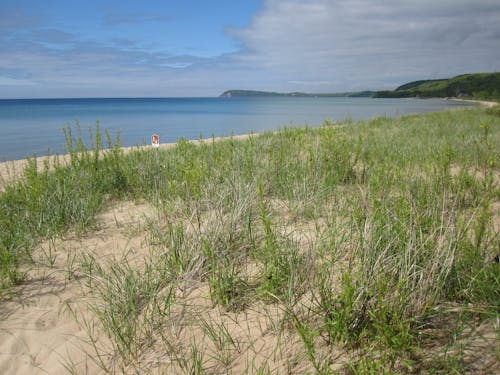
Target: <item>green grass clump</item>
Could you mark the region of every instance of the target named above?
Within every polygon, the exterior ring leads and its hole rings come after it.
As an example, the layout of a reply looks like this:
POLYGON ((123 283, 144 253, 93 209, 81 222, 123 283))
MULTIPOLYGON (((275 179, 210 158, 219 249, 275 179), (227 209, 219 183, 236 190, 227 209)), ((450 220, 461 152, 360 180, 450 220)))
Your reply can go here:
MULTIPOLYGON (((324 352, 336 347, 354 354, 344 370, 354 373, 399 373, 427 369, 468 371, 467 363, 458 350, 461 334, 449 335, 441 347, 454 349, 453 355, 426 352, 432 333, 449 328, 438 324, 440 318, 453 327, 498 320, 500 293, 499 242, 498 233, 500 118, 490 110, 476 108, 394 118, 380 118, 369 121, 316 128, 286 128, 278 132, 252 136, 245 140, 202 141, 198 146, 183 139, 172 149, 136 149, 125 155, 108 135, 108 150, 104 152, 98 127, 92 137, 93 147, 87 148, 67 130, 70 164, 57 161, 40 171, 32 159, 19 182, 8 186, 0 196, 0 223, 4 233, 0 242, 1 288, 5 291, 23 280, 20 265, 29 263, 38 241, 70 230, 89 231, 95 223, 96 214, 117 199, 142 199, 158 207, 158 221, 147 224, 148 240, 153 255, 142 274, 124 262, 101 267, 89 258, 83 264, 103 304, 93 308, 125 365, 138 360, 144 350, 153 345, 159 334, 173 358, 185 372, 205 369, 204 351, 194 344, 182 353, 161 333, 174 300, 172 291, 187 283, 206 283, 212 305, 230 314, 243 314, 257 302, 282 306, 288 321, 279 328, 295 332, 303 343, 305 356, 318 373, 329 373, 333 359, 324 352)), ((202 319, 202 329, 213 339, 220 372, 230 369, 238 346, 226 325, 202 319), (214 326, 224 330, 218 338, 214 326)))
POLYGON ((31 259, 31 251, 38 241, 64 232, 71 228, 80 232, 92 229, 96 214, 101 211, 106 202, 124 193, 122 166, 120 159, 122 155, 118 139, 113 145, 110 140, 111 150, 103 155, 98 126, 92 138, 95 145, 93 150, 86 149, 82 142, 72 139, 70 131, 66 133, 70 161, 68 165, 56 157, 44 163, 43 168, 39 168, 36 158, 29 159, 21 180, 16 184, 7 186, 0 196, 2 235, 0 241, 1 266, 0 281, 1 290, 7 288, 22 280, 22 275, 17 271, 19 264, 31 259), (78 144, 73 148, 73 143, 78 144))

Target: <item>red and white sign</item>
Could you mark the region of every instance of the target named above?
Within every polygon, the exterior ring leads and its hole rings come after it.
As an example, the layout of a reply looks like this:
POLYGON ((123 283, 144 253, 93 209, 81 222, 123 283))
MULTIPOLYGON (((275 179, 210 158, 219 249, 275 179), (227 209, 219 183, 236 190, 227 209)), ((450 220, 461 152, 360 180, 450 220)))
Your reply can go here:
POLYGON ((160 139, 158 134, 153 134, 151 137, 151 145, 154 147, 159 147, 160 143, 160 139))

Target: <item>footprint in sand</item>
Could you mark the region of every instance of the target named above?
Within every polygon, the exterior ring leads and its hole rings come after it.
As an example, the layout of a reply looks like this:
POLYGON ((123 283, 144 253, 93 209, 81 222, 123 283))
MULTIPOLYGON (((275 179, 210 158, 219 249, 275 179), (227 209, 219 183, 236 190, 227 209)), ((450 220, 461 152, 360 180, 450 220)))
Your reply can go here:
POLYGON ((55 313, 50 311, 48 311, 41 316, 35 321, 35 325, 36 329, 41 331, 45 331, 50 329, 56 325, 56 320, 57 318, 55 313))

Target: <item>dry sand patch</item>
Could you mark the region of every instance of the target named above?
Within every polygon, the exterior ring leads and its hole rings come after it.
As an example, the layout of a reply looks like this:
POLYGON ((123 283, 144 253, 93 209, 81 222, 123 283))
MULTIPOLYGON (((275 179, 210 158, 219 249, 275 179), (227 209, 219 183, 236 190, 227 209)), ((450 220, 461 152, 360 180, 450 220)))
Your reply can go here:
MULTIPOLYGON (((148 253, 144 238, 144 220, 153 210, 146 204, 139 205, 128 202, 121 203, 99 216, 98 220, 99 228, 96 232, 80 238, 70 235, 65 238, 43 241, 34 252, 34 264, 26 271, 26 281, 13 290, 13 296, 10 300, 2 302, 2 310, 0 324, 0 374, 59 374, 74 370, 78 373, 98 373, 102 370, 97 366, 92 348, 88 343, 88 333, 82 323, 83 319, 90 323, 93 318, 88 308, 91 292, 83 281, 85 277, 81 265, 82 255, 93 254, 103 262, 108 258, 128 256, 131 262, 137 262, 148 253)), ((101 339, 106 340, 101 333, 101 339)))

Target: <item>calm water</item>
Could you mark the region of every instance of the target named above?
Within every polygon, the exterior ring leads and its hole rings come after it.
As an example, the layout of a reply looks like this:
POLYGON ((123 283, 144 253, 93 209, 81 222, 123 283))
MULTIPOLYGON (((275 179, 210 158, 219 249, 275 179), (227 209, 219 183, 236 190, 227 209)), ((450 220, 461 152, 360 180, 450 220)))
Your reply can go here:
POLYGON ((85 134, 99 121, 101 130, 108 129, 113 135, 120 131, 123 146, 141 145, 150 142, 151 134, 157 132, 160 136, 161 143, 175 142, 182 137, 193 139, 202 137, 221 136, 277 129, 284 126, 319 125, 325 120, 368 119, 378 116, 396 116, 409 113, 420 113, 440 110, 448 107, 463 106, 463 103, 439 100, 350 98, 302 98, 284 97, 282 98, 190 98, 96 99, 38 99, 0 100, 0 160, 13 160, 35 155, 45 155, 49 149, 52 154, 65 152, 65 143, 62 129, 69 124, 73 125, 78 121, 85 134))

